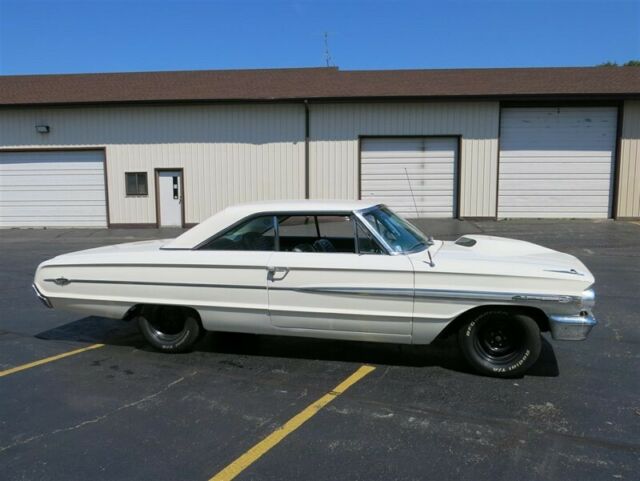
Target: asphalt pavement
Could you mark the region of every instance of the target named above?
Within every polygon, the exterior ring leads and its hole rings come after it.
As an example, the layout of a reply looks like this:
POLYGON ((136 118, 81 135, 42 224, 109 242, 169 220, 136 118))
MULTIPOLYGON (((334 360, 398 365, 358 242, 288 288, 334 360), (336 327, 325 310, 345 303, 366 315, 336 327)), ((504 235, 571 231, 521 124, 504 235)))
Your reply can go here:
POLYGON ((37 263, 58 254, 102 245, 178 235, 180 230, 30 229, 0 230, 0 372, 10 372, 0 378, 0 480, 208 480, 325 395, 334 398, 239 472, 237 480, 580 480, 639 480, 640 464, 640 223, 613 221, 494 221, 420 220, 418 226, 436 238, 453 239, 464 233, 480 233, 528 240, 578 256, 596 276, 597 305, 594 311, 600 322, 585 342, 555 342, 545 334, 542 357, 526 377, 501 381, 470 373, 452 340, 425 347, 217 333, 208 334, 191 354, 167 355, 151 350, 131 323, 45 309, 30 290, 37 263), (376 368, 342 392, 334 389, 365 364, 376 368), (31 363, 98 344, 105 345, 37 365, 31 363))

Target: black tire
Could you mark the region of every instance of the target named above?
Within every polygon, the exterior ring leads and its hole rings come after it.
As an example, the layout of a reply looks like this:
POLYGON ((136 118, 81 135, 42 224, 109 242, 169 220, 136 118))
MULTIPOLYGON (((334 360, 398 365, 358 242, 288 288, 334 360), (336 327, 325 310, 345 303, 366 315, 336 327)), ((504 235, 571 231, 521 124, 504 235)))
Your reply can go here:
POLYGON ((143 309, 138 317, 138 325, 146 340, 155 348, 163 352, 178 353, 189 351, 199 339, 203 331, 199 321, 193 311, 184 308, 171 306, 151 306, 143 309))
POLYGON ((458 342, 464 356, 471 366, 477 371, 482 374, 495 377, 505 378, 522 376, 538 359, 541 349, 541 340, 539 327, 533 319, 525 315, 507 311, 494 310, 483 312, 463 324, 458 331, 458 342))

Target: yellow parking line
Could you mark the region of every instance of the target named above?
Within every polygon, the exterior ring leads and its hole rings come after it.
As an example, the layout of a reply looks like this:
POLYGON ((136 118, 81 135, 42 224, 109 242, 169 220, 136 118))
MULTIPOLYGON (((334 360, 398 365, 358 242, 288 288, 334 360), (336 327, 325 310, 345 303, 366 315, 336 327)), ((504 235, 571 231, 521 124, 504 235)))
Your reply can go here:
POLYGON ((307 407, 261 441, 255 445, 210 479, 209 481, 228 481, 233 479, 291 433, 297 429, 333 400, 344 392, 350 387, 375 369, 373 366, 363 365, 351 375, 331 391, 326 394, 307 407))
POLYGON ((35 367, 48 363, 55 361, 87 351, 99 348, 104 346, 104 344, 95 344, 87 347, 67 352, 46 358, 29 363, 25 364, 2 371, 0 371, 0 377, 3 377, 12 374, 35 367))

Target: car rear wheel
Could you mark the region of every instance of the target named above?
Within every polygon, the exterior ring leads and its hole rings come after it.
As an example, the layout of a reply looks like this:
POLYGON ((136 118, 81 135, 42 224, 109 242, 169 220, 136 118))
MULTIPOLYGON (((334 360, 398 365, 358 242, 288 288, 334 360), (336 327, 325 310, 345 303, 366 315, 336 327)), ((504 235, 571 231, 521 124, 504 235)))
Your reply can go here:
POLYGON ((537 361, 541 350, 541 339, 538 325, 533 319, 526 315, 507 311, 494 310, 483 312, 463 324, 458 333, 459 344, 464 356, 475 370, 486 375, 505 378, 521 376, 537 361))
POLYGON ((146 340, 155 348, 163 352, 176 353, 189 351, 198 340, 202 331, 199 321, 193 311, 184 308, 172 306, 154 306, 144 308, 138 317, 138 325, 146 340))

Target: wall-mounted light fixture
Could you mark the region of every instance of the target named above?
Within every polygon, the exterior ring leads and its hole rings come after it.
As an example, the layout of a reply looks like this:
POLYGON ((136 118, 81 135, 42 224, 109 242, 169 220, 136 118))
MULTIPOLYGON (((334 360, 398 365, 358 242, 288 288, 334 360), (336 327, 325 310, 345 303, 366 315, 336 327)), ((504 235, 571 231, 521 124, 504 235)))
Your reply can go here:
POLYGON ((36 131, 41 134, 49 133, 50 131, 50 127, 49 125, 41 124, 35 126, 36 131))

